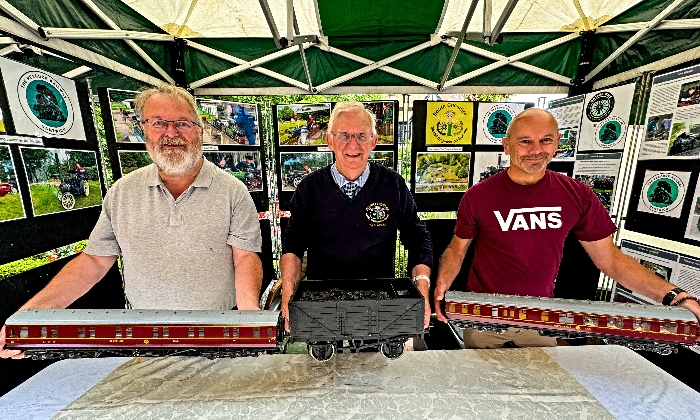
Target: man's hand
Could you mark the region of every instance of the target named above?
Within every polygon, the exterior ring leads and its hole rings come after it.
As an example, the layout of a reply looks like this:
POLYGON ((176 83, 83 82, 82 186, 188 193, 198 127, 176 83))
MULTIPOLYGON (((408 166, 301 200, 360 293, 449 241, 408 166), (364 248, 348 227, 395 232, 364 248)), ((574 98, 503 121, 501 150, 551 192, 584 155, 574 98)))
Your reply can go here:
POLYGON ((9 350, 5 349, 6 338, 5 337, 5 325, 0 329, 0 358, 5 359, 9 358, 16 359, 20 359, 24 357, 23 351, 17 350, 9 350))
POLYGON ((449 285, 448 285, 443 282, 442 283, 438 280, 436 287, 434 291, 434 305, 437 318, 440 321, 447 323, 447 319, 442 311, 441 306, 443 299, 444 301, 444 296, 445 292, 449 289, 449 285))
POLYGON ((281 306, 281 312, 282 316, 284 319, 284 327, 286 332, 290 332, 289 313, 288 305, 289 301, 289 297, 285 299, 284 292, 283 294, 281 306))

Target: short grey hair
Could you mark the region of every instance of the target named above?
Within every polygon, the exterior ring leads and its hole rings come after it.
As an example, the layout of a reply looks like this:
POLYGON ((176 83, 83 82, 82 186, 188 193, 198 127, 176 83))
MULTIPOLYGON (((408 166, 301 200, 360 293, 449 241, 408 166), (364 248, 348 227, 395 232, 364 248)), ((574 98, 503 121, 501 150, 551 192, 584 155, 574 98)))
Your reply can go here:
POLYGON ((364 113, 369 118, 372 130, 372 136, 375 136, 377 134, 376 127, 376 120, 374 115, 368 110, 365 107, 361 102, 351 101, 344 101, 336 104, 331 114, 328 125, 328 131, 332 133, 335 120, 341 113, 346 112, 353 112, 364 113))
POLYGON ((163 84, 157 87, 146 88, 140 91, 134 98, 134 112, 139 118, 139 120, 143 120, 143 113, 146 101, 152 96, 156 94, 164 94, 169 96, 173 99, 184 99, 190 106, 197 121, 199 113, 197 108, 195 99, 186 89, 169 84, 163 84))

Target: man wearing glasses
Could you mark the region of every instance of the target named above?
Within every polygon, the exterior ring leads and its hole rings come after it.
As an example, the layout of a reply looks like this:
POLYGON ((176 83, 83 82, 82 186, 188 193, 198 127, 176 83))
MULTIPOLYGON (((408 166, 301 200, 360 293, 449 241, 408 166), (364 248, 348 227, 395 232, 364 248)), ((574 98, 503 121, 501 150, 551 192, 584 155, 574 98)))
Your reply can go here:
MULTIPOLYGON (((220 170, 202 157, 203 133, 194 99, 186 90, 169 85, 142 91, 135 99, 135 109, 145 133, 147 150, 154 163, 131 173, 116 182, 107 192, 100 217, 91 234, 86 250, 63 268, 48 285, 20 308, 65 308, 85 293, 107 273, 118 256, 122 255, 125 293, 130 306, 137 309, 196 309, 227 310, 236 306, 242 310, 259 310, 259 294, 262 278, 262 267, 257 253, 261 248, 261 237, 256 209, 246 187, 242 182, 220 170)), ((15 351, 1 351, 5 338, 0 336, 0 357, 22 357, 15 351)))
POLYGON ((374 163, 368 163, 369 154, 378 143, 374 117, 359 102, 340 102, 333 109, 328 126, 327 142, 335 157, 335 163, 312 173, 305 177, 297 188, 290 203, 291 219, 285 235, 280 266, 282 277, 282 313, 288 323, 288 303, 300 280, 303 254, 307 251, 306 278, 311 279, 343 279, 393 278, 397 230, 404 245, 409 251, 409 268, 416 285, 426 299, 425 324, 427 328, 430 316, 428 293, 432 260, 432 245, 425 224, 418 218, 416 206, 403 178, 395 172, 374 163))

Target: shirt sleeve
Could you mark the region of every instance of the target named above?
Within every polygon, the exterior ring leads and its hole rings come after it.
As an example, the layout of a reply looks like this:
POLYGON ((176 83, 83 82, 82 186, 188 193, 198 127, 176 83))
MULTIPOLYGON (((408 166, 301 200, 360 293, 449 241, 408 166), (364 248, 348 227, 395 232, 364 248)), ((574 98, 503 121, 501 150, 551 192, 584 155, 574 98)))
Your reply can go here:
POLYGON ((461 239, 471 239, 477 236, 478 232, 478 225, 476 220, 474 219, 470 203, 469 189, 463 196, 458 207, 457 217, 454 234, 461 239))
POLYGON ((433 263, 433 251, 431 237, 426 225, 417 215, 417 207, 414 200, 403 179, 401 177, 399 180, 402 195, 405 197, 402 212, 402 217, 399 223, 400 238, 408 252, 409 259, 408 264, 409 270, 419 264, 424 264, 432 269, 433 263))
POLYGON ((84 251, 87 255, 104 256, 114 256, 121 255, 121 250, 116 238, 111 221, 111 207, 116 186, 115 184, 107 193, 104 199, 101 213, 98 220, 89 237, 88 244, 84 251))
POLYGON ((616 226, 612 221, 607 211, 603 206, 591 188, 584 185, 585 191, 582 195, 586 198, 583 204, 583 213, 581 218, 572 230, 575 236, 578 240, 588 242, 603 239, 613 234, 616 230, 616 226))
POLYGON ((242 182, 238 181, 235 188, 227 244, 238 249, 254 252, 261 252, 262 246, 262 238, 258 218, 258 214, 254 203, 246 187, 242 182))

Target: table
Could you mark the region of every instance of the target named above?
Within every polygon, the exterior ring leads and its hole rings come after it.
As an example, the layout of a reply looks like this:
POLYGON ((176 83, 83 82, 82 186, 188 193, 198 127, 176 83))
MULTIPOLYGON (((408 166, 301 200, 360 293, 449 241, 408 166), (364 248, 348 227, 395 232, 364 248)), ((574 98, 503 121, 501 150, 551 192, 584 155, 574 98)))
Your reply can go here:
POLYGON ((477 418, 482 419, 519 418, 632 419, 697 418, 697 405, 700 395, 629 349, 617 346, 577 346, 568 347, 479 350, 443 350, 406 352, 399 360, 388 360, 378 353, 339 354, 326 363, 317 362, 306 355, 271 355, 249 358, 211 360, 195 357, 79 359, 56 362, 0 398, 0 419, 73 419, 154 418, 223 419, 240 418, 283 419, 341 418, 364 419, 441 419, 477 418))

